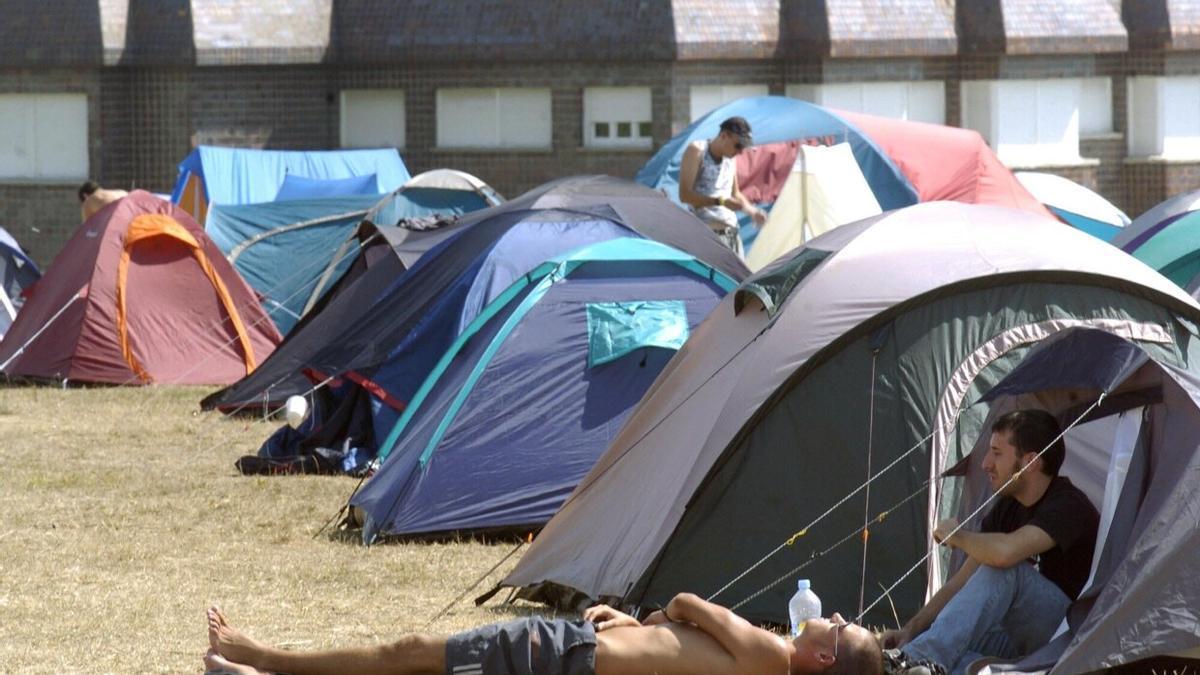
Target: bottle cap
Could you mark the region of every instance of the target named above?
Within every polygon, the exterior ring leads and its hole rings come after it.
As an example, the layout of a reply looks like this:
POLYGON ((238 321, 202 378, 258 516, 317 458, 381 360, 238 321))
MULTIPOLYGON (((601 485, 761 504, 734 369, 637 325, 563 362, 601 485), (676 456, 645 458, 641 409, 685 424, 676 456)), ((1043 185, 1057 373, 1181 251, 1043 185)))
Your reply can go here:
POLYGON ((799 579, 797 582, 797 587, 799 591, 808 590, 811 586, 810 579, 799 579))

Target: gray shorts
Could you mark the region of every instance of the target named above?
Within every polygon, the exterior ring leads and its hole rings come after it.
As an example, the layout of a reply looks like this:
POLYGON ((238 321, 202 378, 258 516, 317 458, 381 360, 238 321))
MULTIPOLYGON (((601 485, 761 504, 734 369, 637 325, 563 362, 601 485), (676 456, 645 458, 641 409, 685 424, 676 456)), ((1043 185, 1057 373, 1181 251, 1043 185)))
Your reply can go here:
POLYGON ((485 626, 452 636, 446 643, 446 675, 594 675, 596 636, 592 622, 558 620, 548 621, 538 616, 485 626), (537 654, 534 658, 532 645, 537 642, 537 654))

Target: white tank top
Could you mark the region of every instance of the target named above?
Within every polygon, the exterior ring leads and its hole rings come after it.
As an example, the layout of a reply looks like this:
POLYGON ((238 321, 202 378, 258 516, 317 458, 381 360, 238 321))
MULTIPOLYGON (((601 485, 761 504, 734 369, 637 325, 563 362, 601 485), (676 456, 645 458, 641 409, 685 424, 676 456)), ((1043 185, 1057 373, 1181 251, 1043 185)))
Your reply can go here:
MULTIPOLYGON (((733 158, 715 159, 709 151, 709 141, 700 141, 701 157, 700 164, 693 187, 694 191, 702 196, 727 198, 731 197, 736 171, 736 163, 733 158)), ((738 223, 736 215, 732 210, 718 205, 714 205, 692 210, 698 217, 713 227, 736 227, 738 223)))

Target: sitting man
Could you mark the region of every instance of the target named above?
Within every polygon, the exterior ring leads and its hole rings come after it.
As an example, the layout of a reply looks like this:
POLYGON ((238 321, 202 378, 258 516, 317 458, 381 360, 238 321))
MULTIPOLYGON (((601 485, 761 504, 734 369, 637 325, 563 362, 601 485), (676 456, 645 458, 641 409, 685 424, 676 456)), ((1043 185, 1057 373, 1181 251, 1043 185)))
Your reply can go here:
POLYGON ((499 675, 656 675, 783 675, 791 673, 882 675, 883 655, 874 634, 835 615, 830 619, 810 619, 799 637, 791 642, 752 625, 729 610, 689 594, 679 594, 664 609, 650 614, 644 622, 604 605, 589 608, 580 622, 533 617, 484 627, 447 638, 412 634, 387 645, 314 652, 292 652, 263 645, 230 626, 218 608, 208 610, 208 631, 211 648, 204 660, 209 671, 247 675, 275 671, 301 675, 312 673, 478 674, 499 675))
POLYGON ((954 518, 941 522, 933 534, 935 541, 961 550, 967 557, 962 567, 903 628, 882 634, 884 648, 900 647, 908 656, 942 663, 953 675, 964 673, 971 662, 982 657, 1019 658, 1047 643, 1063 620, 1068 606, 1077 597, 1088 577, 1100 518, 1088 498, 1065 477, 1057 476, 1066 454, 1059 425, 1053 416, 1041 410, 1020 410, 1002 416, 992 425, 989 451, 981 465, 999 497, 982 522, 981 532, 962 530, 950 535, 959 525, 954 518))

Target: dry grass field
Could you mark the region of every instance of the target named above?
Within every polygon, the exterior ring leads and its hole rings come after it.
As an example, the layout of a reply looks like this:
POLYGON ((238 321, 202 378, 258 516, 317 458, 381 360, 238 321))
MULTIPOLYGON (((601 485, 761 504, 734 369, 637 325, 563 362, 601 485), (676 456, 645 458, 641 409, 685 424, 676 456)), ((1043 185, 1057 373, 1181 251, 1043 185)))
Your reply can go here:
MULTIPOLYGON (((452 631, 529 612, 532 608, 492 605, 476 609, 468 596, 431 624, 435 615, 511 550, 513 544, 398 544, 366 548, 338 533, 313 536, 345 500, 356 481, 338 477, 242 477, 232 467, 237 456, 252 453, 278 423, 227 419, 197 410, 204 388, 0 388, 0 672, 199 672, 206 645, 202 614, 208 604, 218 602, 234 622, 268 641, 304 649, 384 641, 408 630, 452 631)), ((482 593, 518 560, 516 555, 478 587, 482 593)))

